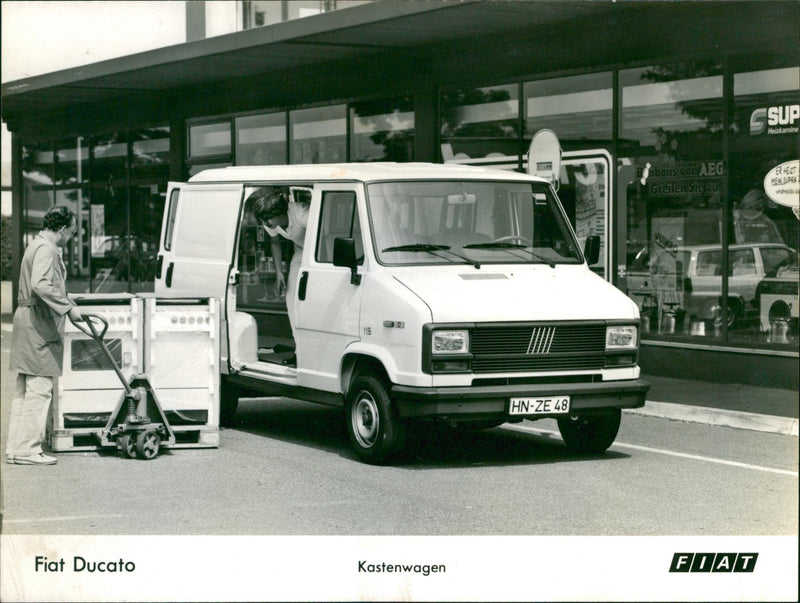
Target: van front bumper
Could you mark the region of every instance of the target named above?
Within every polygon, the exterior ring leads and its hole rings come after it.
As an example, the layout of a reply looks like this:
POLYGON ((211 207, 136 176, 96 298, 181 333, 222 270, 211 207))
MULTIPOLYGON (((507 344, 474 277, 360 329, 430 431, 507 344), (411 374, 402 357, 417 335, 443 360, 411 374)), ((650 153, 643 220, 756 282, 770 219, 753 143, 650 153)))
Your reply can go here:
POLYGON ((418 387, 395 385, 391 388, 391 394, 401 417, 437 417, 456 420, 505 417, 510 419, 543 418, 549 415, 509 415, 510 397, 542 398, 569 395, 571 399, 570 414, 577 414, 608 409, 637 408, 645 405, 645 396, 651 385, 645 380, 632 380, 585 383, 553 383, 529 385, 471 386, 459 387, 418 387))

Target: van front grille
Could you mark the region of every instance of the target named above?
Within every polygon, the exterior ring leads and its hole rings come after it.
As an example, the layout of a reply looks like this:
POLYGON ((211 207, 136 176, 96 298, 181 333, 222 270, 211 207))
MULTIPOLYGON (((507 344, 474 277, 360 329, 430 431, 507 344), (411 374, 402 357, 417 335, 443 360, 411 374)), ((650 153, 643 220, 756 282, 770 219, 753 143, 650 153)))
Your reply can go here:
POLYGON ((579 323, 545 323, 504 326, 478 324, 471 334, 472 371, 476 373, 529 371, 580 370, 594 370, 603 368, 605 361, 605 342, 606 324, 602 322, 583 322, 579 323))

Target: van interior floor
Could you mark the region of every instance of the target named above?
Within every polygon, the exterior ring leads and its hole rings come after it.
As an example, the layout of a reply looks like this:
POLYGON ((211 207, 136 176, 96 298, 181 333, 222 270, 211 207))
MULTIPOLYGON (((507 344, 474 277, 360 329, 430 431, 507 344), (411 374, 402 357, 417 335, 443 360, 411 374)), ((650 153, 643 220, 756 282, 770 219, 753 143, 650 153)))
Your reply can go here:
POLYGON ((276 364, 283 364, 285 360, 291 358, 295 353, 295 345, 293 339, 289 338, 265 337, 259 337, 258 360, 264 362, 268 362, 276 364))

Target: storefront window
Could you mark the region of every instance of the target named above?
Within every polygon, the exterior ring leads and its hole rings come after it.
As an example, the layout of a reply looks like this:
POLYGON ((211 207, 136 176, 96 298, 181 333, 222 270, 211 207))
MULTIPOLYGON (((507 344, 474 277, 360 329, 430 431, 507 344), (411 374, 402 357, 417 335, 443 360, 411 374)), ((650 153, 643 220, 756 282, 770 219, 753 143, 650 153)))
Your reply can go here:
POLYGON ((243 116, 235 118, 235 129, 236 145, 235 156, 237 165, 283 165, 287 163, 286 120, 286 116, 284 112, 243 116))
POLYGON ((346 161, 346 140, 347 136, 346 119, 346 105, 336 105, 323 107, 299 110, 290 112, 290 126, 291 164, 338 163, 346 161))
POLYGON ((798 177, 800 110, 800 71, 796 57, 787 63, 762 58, 737 64, 733 80, 734 98, 730 155, 730 190, 733 225, 728 296, 736 302, 736 320, 730 331, 731 341, 798 350, 798 204, 800 200, 798 177), (734 257, 735 252, 744 257, 734 257))
POLYGON ((153 291, 161 225, 169 177, 170 129, 166 126, 133 131, 131 135, 132 143, 130 182, 130 234, 125 251, 120 256, 117 270, 121 273, 128 272, 131 292, 153 291))
POLYGON ((70 292, 111 293, 149 291, 154 289, 155 261, 170 167, 170 129, 166 125, 100 136, 69 138, 56 142, 28 143, 22 145, 22 229, 23 243, 26 247, 42 227, 42 217, 53 203, 67 205, 76 215, 78 231, 63 253, 68 278, 67 287, 70 292))
POLYGON ((285 12, 287 20, 302 18, 366 3, 366 0, 285 0, 281 3, 286 6, 285 12))
MULTIPOLYGON (((555 131, 564 152, 559 184, 559 196, 582 245, 588 236, 601 236, 600 262, 591 268, 603 276, 608 277, 606 268, 609 190, 610 150, 613 137, 613 78, 611 72, 598 73, 526 82, 523 86, 524 148, 527 152, 532 138, 539 130, 548 129, 555 131)), ((522 164, 527 167, 527 158, 522 164)))
POLYGON ((128 291, 128 278, 127 269, 119 266, 121 258, 125 252, 128 230, 128 137, 126 133, 117 133, 93 139, 92 150, 91 207, 91 291, 103 293, 128 291))
POLYGON ((441 124, 440 133, 442 159, 446 162, 450 160, 489 159, 511 156, 517 157, 520 153, 519 110, 519 86, 515 84, 479 88, 442 91, 440 98, 440 114, 441 124))
POLYGON ((553 130, 559 138, 562 148, 566 151, 610 146, 613 135, 612 119, 613 91, 612 74, 608 72, 526 82, 523 86, 525 139, 527 148, 533 135, 538 131, 545 128, 553 130))
POLYGON ((229 120, 212 123, 190 125, 188 129, 190 157, 195 158, 216 155, 223 155, 230 154, 232 149, 231 140, 231 124, 229 120))
POLYGON ((73 292, 89 292, 90 232, 89 195, 88 183, 89 169, 89 154, 88 143, 81 137, 63 140, 57 144, 55 172, 56 176, 55 202, 70 208, 75 214, 78 230, 62 253, 68 277, 68 289, 73 292))
POLYGON ((22 205, 21 228, 23 247, 27 246, 41 229, 43 216, 47 210, 54 202, 54 154, 52 142, 25 144, 22 148, 22 205))
POLYGON ((406 162, 414 160, 414 104, 412 98, 403 97, 376 101, 352 103, 350 107, 351 125, 350 148, 350 159, 357 162, 374 161, 389 161, 406 162))
POLYGON ((690 62, 620 71, 621 101, 619 145, 620 155, 620 202, 627 205, 627 292, 641 307, 643 337, 709 339, 722 336, 722 322, 726 314, 725 301, 722 297, 722 218, 725 205, 722 194, 725 171, 722 159, 722 92, 723 82, 721 64, 690 62))
POLYGON ((246 0, 243 3, 243 11, 244 29, 268 25, 290 20, 312 16, 331 11, 367 3, 372 0, 246 0))

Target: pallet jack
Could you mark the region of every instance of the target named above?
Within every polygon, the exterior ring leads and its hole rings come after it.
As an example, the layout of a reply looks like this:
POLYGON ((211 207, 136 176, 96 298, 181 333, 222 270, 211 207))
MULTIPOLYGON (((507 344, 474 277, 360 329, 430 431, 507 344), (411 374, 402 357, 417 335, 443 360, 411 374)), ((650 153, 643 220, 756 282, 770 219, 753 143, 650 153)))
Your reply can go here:
POLYGON ((162 445, 175 445, 175 435, 159 402, 156 394, 146 374, 136 374, 128 382, 105 343, 104 338, 109 326, 105 318, 97 314, 84 314, 84 319, 82 323, 71 320, 73 325, 96 342, 121 381, 125 391, 118 402, 103 430, 94 434, 102 446, 116 446, 125 458, 153 459, 158 455, 162 445), (98 329, 97 323, 101 323, 102 328, 98 329))

